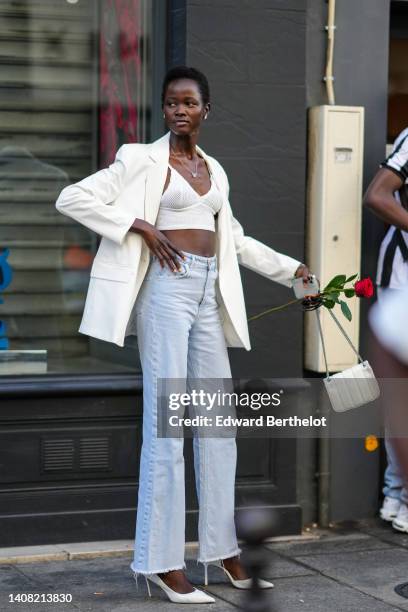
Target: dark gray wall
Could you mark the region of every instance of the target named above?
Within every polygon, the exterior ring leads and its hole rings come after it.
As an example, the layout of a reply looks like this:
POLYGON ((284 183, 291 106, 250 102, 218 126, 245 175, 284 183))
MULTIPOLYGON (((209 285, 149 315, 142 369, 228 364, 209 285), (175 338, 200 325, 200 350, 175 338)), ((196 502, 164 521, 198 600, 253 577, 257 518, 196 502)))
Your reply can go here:
MULTIPOLYGON (((160 9, 167 4, 167 28, 166 51, 166 60, 168 69, 174 65, 185 64, 186 48, 186 0, 169 0, 165 3, 161 0, 155 0, 160 5, 160 9)), ((162 113, 159 114, 161 118, 162 113)))
MULTIPOLYGON (((385 156, 387 124, 389 22, 389 0, 343 0, 336 3, 336 20, 334 65, 336 104, 364 106, 365 110, 364 176, 363 180, 365 189, 385 156)), ((331 520, 337 520, 365 517, 377 513, 380 478, 378 452, 368 453, 364 450, 364 441, 360 439, 338 440, 331 442, 331 520)), ((325 68, 326 34, 324 27, 327 22, 327 3, 320 0, 308 0, 307 27, 307 107, 327 102, 322 76, 325 68)), ((362 256, 362 274, 374 278, 379 244, 385 227, 370 212, 363 210, 362 256)), ((361 303, 361 351, 363 355, 369 354, 369 342, 367 324, 367 312, 370 305, 369 301, 361 303)), ((371 424, 367 421, 367 435, 371 424)))
MULTIPOLYGON (((212 98, 212 111, 200 137, 200 143, 206 152, 216 157, 224 167, 229 177, 231 191, 230 200, 234 214, 243 226, 246 233, 282 252, 303 261, 304 254, 305 168, 306 161, 305 66, 306 2, 302 0, 187 0, 187 64, 199 68, 209 76, 212 98)), ((232 349, 230 353, 233 376, 302 376, 302 316, 298 309, 289 309, 262 318, 249 324, 252 347, 250 352, 232 349)), ((293 295, 290 290, 241 267, 248 317, 269 307, 290 301, 293 295)))

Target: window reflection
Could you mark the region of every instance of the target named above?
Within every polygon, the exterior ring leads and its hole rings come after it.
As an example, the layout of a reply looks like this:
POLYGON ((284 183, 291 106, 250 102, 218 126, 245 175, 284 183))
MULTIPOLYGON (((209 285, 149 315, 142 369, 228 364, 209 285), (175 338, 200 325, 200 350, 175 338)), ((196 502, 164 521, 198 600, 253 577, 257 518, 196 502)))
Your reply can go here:
POLYGON ((78 334, 89 278, 89 272, 99 240, 97 235, 55 210, 55 202, 62 188, 108 165, 123 142, 147 141, 150 137, 150 113, 151 97, 147 46, 150 39, 152 2, 132 0, 94 2, 90 0, 67 1, 41 0, 35 2, 17 1, 0 5, 0 54, 2 58, 0 134, 0 374, 51 373, 94 373, 135 371, 139 366, 136 339, 130 336, 124 349, 78 334))

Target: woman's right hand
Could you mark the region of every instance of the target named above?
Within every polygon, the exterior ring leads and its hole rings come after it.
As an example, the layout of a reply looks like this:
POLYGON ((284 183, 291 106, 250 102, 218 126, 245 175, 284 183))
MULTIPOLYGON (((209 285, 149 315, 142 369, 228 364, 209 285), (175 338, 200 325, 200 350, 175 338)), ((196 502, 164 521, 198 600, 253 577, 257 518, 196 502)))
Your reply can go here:
POLYGON ((164 234, 153 225, 146 221, 139 219, 135 219, 135 221, 130 229, 135 232, 141 234, 152 254, 158 258, 162 269, 166 263, 172 271, 180 270, 180 265, 177 256, 178 255, 183 259, 185 259, 183 252, 176 247, 164 234))

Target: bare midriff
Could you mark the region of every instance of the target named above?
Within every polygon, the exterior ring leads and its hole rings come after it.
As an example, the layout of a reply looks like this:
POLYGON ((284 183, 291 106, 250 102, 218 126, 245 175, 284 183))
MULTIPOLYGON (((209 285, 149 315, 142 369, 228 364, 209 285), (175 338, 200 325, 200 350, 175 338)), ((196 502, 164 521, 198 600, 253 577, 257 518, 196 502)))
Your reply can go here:
POLYGON ((215 253, 215 232, 213 231, 200 229, 177 229, 173 230, 162 230, 162 233, 168 237, 177 248, 187 252, 206 257, 212 257, 215 253))

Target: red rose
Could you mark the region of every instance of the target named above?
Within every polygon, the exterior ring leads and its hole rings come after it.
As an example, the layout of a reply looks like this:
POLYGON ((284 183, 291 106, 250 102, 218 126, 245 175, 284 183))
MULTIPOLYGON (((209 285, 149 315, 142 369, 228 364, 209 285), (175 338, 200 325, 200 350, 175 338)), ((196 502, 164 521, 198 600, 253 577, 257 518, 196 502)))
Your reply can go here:
POLYGON ((374 293, 374 289, 372 280, 368 277, 355 282, 354 285, 356 296, 362 298, 371 298, 374 293))

